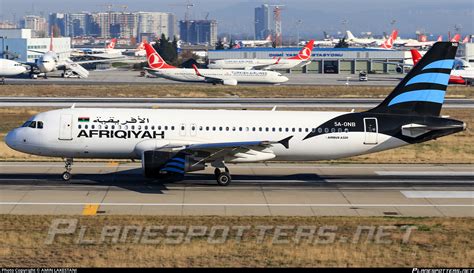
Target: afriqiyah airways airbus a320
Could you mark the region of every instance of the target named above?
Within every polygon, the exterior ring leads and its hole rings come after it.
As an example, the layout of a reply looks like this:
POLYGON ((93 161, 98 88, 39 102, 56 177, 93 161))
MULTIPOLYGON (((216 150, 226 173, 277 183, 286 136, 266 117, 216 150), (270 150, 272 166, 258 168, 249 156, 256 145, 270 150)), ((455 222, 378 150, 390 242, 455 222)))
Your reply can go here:
POLYGON ((8 146, 18 151, 36 155, 65 158, 66 169, 61 178, 69 181, 73 158, 136 159, 141 159, 144 175, 149 178, 182 177, 185 173, 202 170, 208 165, 215 167, 215 176, 219 185, 227 185, 232 181, 227 163, 247 163, 274 160, 306 161, 335 159, 376 152, 427 141, 462 131, 467 125, 462 121, 440 116, 442 106, 458 44, 454 42, 441 42, 435 44, 389 95, 375 108, 362 112, 263 111, 231 110, 116 109, 98 108, 73 108, 48 111, 33 116, 20 127, 9 132, 5 139, 8 146))

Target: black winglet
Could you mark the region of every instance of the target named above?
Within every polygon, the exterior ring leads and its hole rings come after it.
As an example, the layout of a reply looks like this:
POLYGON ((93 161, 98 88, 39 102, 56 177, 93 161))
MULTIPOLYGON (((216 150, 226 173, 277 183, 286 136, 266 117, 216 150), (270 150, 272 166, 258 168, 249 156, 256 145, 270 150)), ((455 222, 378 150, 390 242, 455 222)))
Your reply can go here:
POLYGON ((293 139, 293 136, 290 136, 286 138, 279 141, 277 142, 283 145, 286 149, 289 149, 289 141, 292 137, 293 139))

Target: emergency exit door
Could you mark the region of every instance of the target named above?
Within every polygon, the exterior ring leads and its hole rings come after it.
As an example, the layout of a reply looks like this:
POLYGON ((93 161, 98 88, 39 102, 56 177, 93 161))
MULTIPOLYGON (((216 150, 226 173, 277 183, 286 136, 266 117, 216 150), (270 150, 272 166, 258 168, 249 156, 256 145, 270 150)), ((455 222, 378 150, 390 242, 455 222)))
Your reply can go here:
POLYGON ((59 135, 59 140, 72 140, 72 115, 67 114, 63 114, 60 118, 59 135))
POLYGON ((364 127, 365 135, 364 144, 370 145, 374 145, 378 143, 378 126, 377 119, 375 118, 364 118, 364 127))

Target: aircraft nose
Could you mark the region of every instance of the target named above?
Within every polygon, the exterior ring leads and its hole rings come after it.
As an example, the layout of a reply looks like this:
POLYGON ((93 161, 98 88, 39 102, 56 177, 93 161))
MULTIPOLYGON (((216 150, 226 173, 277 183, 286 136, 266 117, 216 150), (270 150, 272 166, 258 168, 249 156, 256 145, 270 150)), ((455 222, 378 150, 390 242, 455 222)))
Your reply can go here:
POLYGON ((290 79, 288 77, 284 76, 281 77, 281 82, 286 82, 290 79))
POLYGON ((14 149, 15 135, 16 135, 15 130, 13 130, 9 132, 8 133, 5 137, 5 142, 7 145, 9 147, 13 149, 14 149))

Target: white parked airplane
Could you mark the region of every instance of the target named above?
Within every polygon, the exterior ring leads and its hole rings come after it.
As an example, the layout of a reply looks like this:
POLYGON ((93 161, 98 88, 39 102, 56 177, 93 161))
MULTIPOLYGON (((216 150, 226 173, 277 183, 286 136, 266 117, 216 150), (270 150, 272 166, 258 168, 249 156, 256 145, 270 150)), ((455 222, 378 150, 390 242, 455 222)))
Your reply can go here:
POLYGON ((4 84, 5 82, 5 77, 9 77, 19 75, 24 73, 27 71, 26 67, 19 63, 18 62, 7 59, 0 59, 0 83, 4 84))
POLYGON ((45 79, 47 78, 47 74, 58 70, 63 70, 62 77, 67 77, 71 76, 75 74, 81 78, 86 78, 89 76, 89 72, 85 68, 81 66, 81 64, 100 63, 113 61, 118 59, 95 60, 77 61, 75 62, 68 58, 63 59, 59 58, 59 54, 64 52, 58 52, 54 51, 53 46, 53 41, 54 37, 51 36, 50 48, 46 52, 34 50, 29 49, 28 51, 44 54, 33 63, 24 63, 31 67, 30 71, 30 75, 32 78, 39 74, 43 74, 45 79))
POLYGON ((145 48, 147 53, 147 57, 149 68, 146 70, 151 74, 159 77, 177 81, 190 82, 203 82, 215 84, 236 85, 239 83, 255 83, 278 84, 288 81, 288 78, 277 72, 270 71, 250 70, 237 70, 215 69, 204 69, 198 70, 195 66, 194 69, 186 68, 177 68, 166 63, 150 44, 145 43, 145 48))
POLYGON ((366 46, 373 45, 381 45, 384 41, 384 39, 366 38, 358 38, 353 35, 351 31, 347 30, 346 33, 346 42, 350 44, 354 44, 366 46))
POLYGON ((145 47, 144 45, 146 41, 142 41, 138 46, 136 49, 127 50, 123 52, 124 55, 138 57, 144 57, 146 56, 146 52, 145 47))
POLYGON ((237 44, 241 47, 257 47, 268 46, 272 44, 272 36, 270 35, 268 35, 265 40, 236 40, 236 44, 237 44))
POLYGON ((296 56, 284 59, 279 58, 275 60, 276 59, 227 59, 211 61, 208 67, 211 69, 243 69, 248 70, 252 69, 261 70, 267 70, 290 69, 302 64, 306 65, 310 63, 314 42, 314 40, 310 40, 299 52, 296 56))
POLYGON ((361 112, 263 111, 227 110, 134 109, 74 108, 47 111, 33 116, 20 127, 9 132, 5 139, 7 145, 13 149, 30 154, 66 158, 66 171, 62 176, 64 180, 69 180, 73 158, 141 159, 144 176, 152 178, 181 177, 188 172, 202 170, 208 165, 215 167, 216 181, 221 185, 229 185, 231 178, 227 163, 247 163, 271 160, 300 161, 327 160, 377 152, 416 143, 420 143, 462 131, 466 128, 465 122, 440 116, 446 90, 458 43, 442 42, 434 45, 380 105, 370 110, 361 112))
POLYGON ((76 49, 77 53, 73 55, 92 57, 103 59, 109 59, 124 58, 123 54, 121 53, 125 51, 122 49, 115 49, 116 44, 118 39, 114 38, 109 42, 111 43, 107 44, 105 48, 96 48, 76 49))

